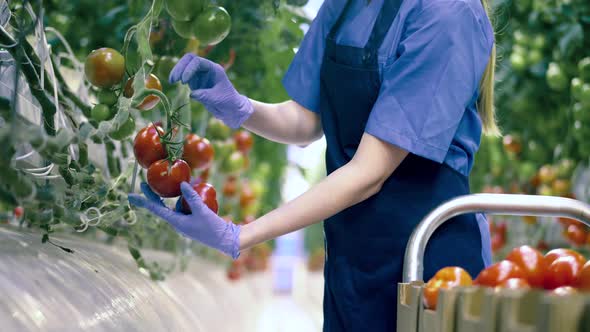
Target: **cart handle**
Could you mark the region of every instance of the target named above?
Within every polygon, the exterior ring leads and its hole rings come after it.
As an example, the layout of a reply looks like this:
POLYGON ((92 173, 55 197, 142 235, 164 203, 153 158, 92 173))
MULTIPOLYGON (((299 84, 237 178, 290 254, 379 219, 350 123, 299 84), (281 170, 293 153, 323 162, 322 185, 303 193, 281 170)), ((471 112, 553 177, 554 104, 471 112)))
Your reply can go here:
POLYGON ((483 213, 497 215, 521 215, 566 217, 577 219, 590 227, 590 206, 580 201, 568 198, 548 196, 509 194, 474 194, 459 197, 446 202, 429 213, 420 223, 413 232, 406 248, 403 273, 403 282, 421 281, 423 277, 423 261, 427 242, 438 227, 450 219, 456 216, 469 213, 483 213))

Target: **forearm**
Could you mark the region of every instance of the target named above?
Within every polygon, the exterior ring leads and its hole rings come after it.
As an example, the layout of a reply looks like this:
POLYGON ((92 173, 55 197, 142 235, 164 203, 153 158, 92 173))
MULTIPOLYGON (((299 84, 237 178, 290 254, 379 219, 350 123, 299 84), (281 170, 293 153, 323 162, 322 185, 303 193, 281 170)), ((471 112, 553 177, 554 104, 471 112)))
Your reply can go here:
POLYGON ((347 208, 363 201, 372 196, 379 191, 382 184, 380 179, 369 175, 353 163, 350 163, 334 172, 321 182, 297 198, 261 217, 252 223, 243 226, 240 238, 240 251, 257 244, 308 226, 326 219, 347 208))
POLYGON ((311 113, 293 101, 288 101, 276 104, 269 104, 251 100, 254 109, 254 113, 250 117, 243 125, 243 127, 267 139, 284 144, 306 145, 320 138, 322 134, 320 121, 318 115, 311 113))

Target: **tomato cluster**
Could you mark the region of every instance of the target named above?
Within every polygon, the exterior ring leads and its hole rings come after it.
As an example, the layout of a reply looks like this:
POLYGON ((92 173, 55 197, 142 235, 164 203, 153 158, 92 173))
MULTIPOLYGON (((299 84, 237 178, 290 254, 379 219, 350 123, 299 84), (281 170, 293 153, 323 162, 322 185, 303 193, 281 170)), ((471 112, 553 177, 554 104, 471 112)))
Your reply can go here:
MULTIPOLYGON (((482 271, 473 282, 473 285, 485 287, 517 289, 526 289, 533 288, 549 290, 559 295, 565 295, 580 291, 590 291, 590 262, 581 254, 571 249, 554 249, 544 255, 536 249, 529 246, 522 246, 513 249, 505 259, 490 266, 482 271)), ((442 269, 426 284, 424 292, 424 301, 426 308, 435 309, 439 289, 471 285, 471 278, 465 271, 457 267, 448 267, 442 269)))
POLYGON ((231 262, 227 270, 227 278, 232 281, 238 280, 247 272, 258 272, 265 271, 268 267, 269 262, 272 249, 268 243, 262 243, 247 251, 243 252, 239 258, 231 262))
POLYGON ((171 25, 174 30, 180 37, 188 39, 195 39, 202 45, 215 45, 224 40, 229 33, 231 28, 231 18, 226 9, 220 6, 206 5, 204 0, 166 0, 166 9, 171 18, 171 25))

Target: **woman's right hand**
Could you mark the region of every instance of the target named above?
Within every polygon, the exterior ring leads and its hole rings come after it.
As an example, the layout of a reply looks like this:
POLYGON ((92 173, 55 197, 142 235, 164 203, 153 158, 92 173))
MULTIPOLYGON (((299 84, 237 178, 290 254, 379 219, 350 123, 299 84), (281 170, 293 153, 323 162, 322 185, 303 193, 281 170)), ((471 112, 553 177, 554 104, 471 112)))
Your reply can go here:
POLYGON ((250 117, 254 110, 252 104, 248 98, 238 93, 227 76, 223 67, 216 63, 191 53, 186 53, 175 66, 171 72, 169 79, 170 83, 173 84, 179 81, 189 86, 191 90, 191 98, 202 103, 211 114, 225 123, 225 124, 234 129, 238 128, 250 117))

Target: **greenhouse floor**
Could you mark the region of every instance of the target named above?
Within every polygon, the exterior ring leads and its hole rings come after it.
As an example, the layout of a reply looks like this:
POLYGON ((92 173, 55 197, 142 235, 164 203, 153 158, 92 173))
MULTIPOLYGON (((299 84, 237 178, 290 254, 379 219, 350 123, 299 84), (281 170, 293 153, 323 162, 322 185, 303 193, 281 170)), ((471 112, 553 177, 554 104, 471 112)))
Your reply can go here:
MULTIPOLYGON (((285 288, 284 270, 279 273, 271 266, 278 261, 274 256, 268 272, 247 274, 241 279, 233 282, 228 280, 224 266, 196 257, 192 259, 186 272, 169 275, 164 281, 154 282, 138 271, 136 264, 124 247, 109 246, 78 237, 53 236, 52 241, 75 251, 71 254, 52 245, 41 243, 41 234, 29 232, 6 226, 0 226, 0 289, 3 296, 0 306, 0 319, 3 331, 216 331, 321 331, 323 282, 322 273, 309 273, 302 258, 292 257, 289 287, 285 288)), ((167 255, 160 253, 146 253, 146 258, 165 262, 167 255)))

